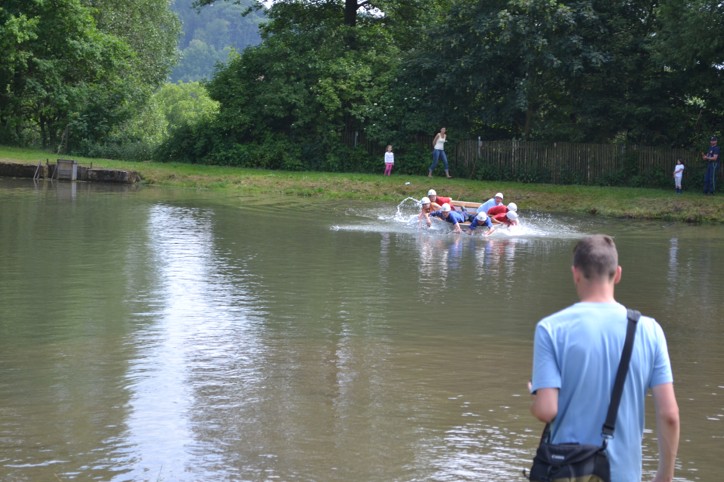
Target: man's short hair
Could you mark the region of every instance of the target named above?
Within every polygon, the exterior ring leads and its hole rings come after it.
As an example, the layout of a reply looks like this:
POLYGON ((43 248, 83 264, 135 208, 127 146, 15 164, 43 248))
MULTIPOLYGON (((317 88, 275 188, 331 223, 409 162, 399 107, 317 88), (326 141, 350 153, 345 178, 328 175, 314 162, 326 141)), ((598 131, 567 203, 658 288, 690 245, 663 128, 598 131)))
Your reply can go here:
POLYGON ((611 281, 614 277, 618 266, 618 253, 613 239, 607 235, 592 235, 581 240, 577 243, 574 249, 573 266, 583 273, 586 279, 595 279, 606 278, 611 281))

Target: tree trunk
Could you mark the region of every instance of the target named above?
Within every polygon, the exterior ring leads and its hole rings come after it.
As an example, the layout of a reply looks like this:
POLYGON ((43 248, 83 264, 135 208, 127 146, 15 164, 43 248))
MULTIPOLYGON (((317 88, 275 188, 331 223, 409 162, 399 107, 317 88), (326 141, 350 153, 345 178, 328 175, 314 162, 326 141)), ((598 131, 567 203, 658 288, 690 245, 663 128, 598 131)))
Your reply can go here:
POLYGON ((527 141, 529 137, 530 129, 532 120, 535 113, 534 109, 529 105, 526 110, 525 119, 525 123, 523 129, 523 140, 527 141))
POLYGON ((41 144, 43 149, 46 149, 48 145, 47 130, 47 124, 45 118, 41 115, 38 120, 41 136, 41 144))
POLYGON ((354 28, 356 26, 357 10, 359 7, 357 0, 345 0, 344 23, 346 26, 354 28))
POLYGON ((59 143, 55 153, 61 154, 65 154, 69 151, 67 150, 68 142, 69 130, 70 124, 66 124, 65 128, 62 133, 59 143))

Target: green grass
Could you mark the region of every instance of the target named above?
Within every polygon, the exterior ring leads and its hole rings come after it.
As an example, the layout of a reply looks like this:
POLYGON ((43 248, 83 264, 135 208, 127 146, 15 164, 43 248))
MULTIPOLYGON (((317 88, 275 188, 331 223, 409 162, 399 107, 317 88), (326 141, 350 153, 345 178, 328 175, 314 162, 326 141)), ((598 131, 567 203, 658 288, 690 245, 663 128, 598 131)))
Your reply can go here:
MULTIPOLYGON (((565 212, 618 218, 647 219, 696 223, 724 223, 724 193, 714 196, 704 196, 697 191, 675 196, 673 188, 669 190, 615 187, 573 186, 477 181, 454 178, 396 175, 388 177, 376 174, 272 171, 174 163, 132 162, 74 157, 81 165, 138 171, 145 184, 199 190, 226 192, 230 194, 282 195, 335 200, 362 200, 386 202, 398 202, 406 197, 422 198, 430 187, 454 199, 470 201, 484 201, 500 190, 505 194, 505 201, 515 201, 521 210, 533 210, 543 212, 565 212)), ((41 151, 0 146, 0 162, 36 163, 48 159, 52 164, 59 156, 41 151)))

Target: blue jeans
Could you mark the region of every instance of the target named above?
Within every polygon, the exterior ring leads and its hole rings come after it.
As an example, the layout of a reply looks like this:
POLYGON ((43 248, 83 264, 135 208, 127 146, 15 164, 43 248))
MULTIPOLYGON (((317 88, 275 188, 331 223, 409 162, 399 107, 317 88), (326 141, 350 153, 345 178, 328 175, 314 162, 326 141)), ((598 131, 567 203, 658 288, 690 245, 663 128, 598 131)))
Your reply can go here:
POLYGON ((444 165, 445 171, 448 171, 448 161, 444 150, 438 149, 433 149, 433 161, 429 169, 430 173, 434 170, 437 165, 440 158, 441 157, 443 161, 444 165))
POLYGON ((715 190, 716 171, 718 166, 718 162, 708 162, 704 183, 704 192, 705 194, 709 193, 714 194, 715 190))

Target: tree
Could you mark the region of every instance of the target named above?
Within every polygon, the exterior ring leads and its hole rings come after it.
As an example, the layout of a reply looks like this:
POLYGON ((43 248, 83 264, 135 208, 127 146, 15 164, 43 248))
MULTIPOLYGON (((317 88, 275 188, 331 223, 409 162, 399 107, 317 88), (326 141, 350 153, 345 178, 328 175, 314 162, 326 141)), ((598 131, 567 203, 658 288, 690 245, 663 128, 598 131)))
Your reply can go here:
POLYGON ((197 82, 187 83, 166 83, 154 93, 139 113, 119 128, 114 134, 118 144, 129 143, 140 143, 146 145, 150 149, 154 148, 166 140, 174 130, 199 123, 212 118, 218 111, 218 103, 210 99, 206 90, 203 85, 197 82))
MULTIPOLYGON (((285 156, 297 156, 297 162, 308 168, 338 170, 361 169, 366 160, 354 157, 361 151, 350 148, 357 136, 368 132, 367 138, 380 143, 390 142, 389 133, 375 128, 381 120, 371 116, 387 116, 377 106, 394 79, 400 57, 400 46, 415 46, 428 23, 426 19, 439 13, 445 0, 400 2, 389 0, 376 0, 368 2, 318 1, 288 1, 277 1, 265 12, 269 21, 261 26, 263 42, 258 46, 248 48, 218 72, 209 84, 210 95, 222 105, 213 130, 215 141, 203 143, 215 152, 222 150, 256 149, 254 156, 237 153, 236 158, 246 158, 260 166, 280 166, 270 158, 273 152, 282 150, 285 156), (356 15, 353 23, 348 16, 353 6, 356 15)), ((225 164, 235 156, 223 156, 225 164)), ((208 152, 202 155, 213 157, 217 155, 208 152)), ((202 0, 199 5, 210 3, 202 0)))
POLYGON ((17 77, 27 70, 33 55, 30 47, 31 43, 37 39, 38 19, 29 17, 23 13, 14 13, 7 8, 0 7, 0 141, 14 143, 20 142, 23 137, 23 120, 20 114, 23 110, 22 96, 10 95, 18 84, 17 77))
POLYGON ((27 136, 28 129, 37 128, 39 140, 43 147, 56 148, 67 140, 67 129, 98 91, 93 86, 103 83, 109 95, 117 90, 120 73, 130 65, 131 52, 124 44, 114 37, 97 30, 89 12, 78 0, 32 1, 7 0, 0 11, 0 37, 15 47, 2 53, 0 105, 3 124, 14 129, 15 135, 11 140, 18 142, 33 140, 27 136))
POLYGON ((174 58, 178 25, 169 14, 167 0, 130 0, 121 4, 108 0, 6 0, 0 10, 0 41, 11 48, 0 51, 0 119, 11 134, 9 141, 21 143, 39 142, 43 147, 61 150, 77 150, 81 144, 102 142, 116 126, 126 121, 166 77, 174 58))
POLYGON ((195 39, 182 51, 180 62, 176 69, 174 69, 170 80, 174 82, 187 82, 207 79, 212 76, 216 68, 224 64, 228 61, 230 54, 234 51, 230 48, 226 48, 219 50, 200 40, 195 39))
POLYGON ((660 2, 656 9, 660 27, 652 43, 653 57, 670 80, 669 98, 676 121, 672 129, 673 145, 706 145, 708 137, 720 128, 724 119, 724 91, 721 87, 724 76, 724 4, 715 0, 666 0, 660 2))
POLYGON ((346 35, 336 8, 287 3, 275 5, 269 13, 271 21, 264 28, 264 42, 259 46, 249 48, 218 73, 209 84, 210 95, 221 104, 219 122, 231 143, 274 142, 270 139, 290 141, 308 151, 307 162, 319 164, 341 139, 343 132, 352 130, 364 120, 364 106, 373 103, 380 94, 379 87, 387 84, 386 77, 393 71, 390 67, 393 49, 386 31, 371 26, 361 29, 357 36, 358 49, 348 49, 341 39, 346 35))
MULTIPOLYGON (((471 136, 578 142, 633 142, 651 144, 687 145, 697 125, 713 126, 721 119, 724 91, 718 88, 722 75, 719 28, 709 31, 712 47, 691 46, 699 22, 720 12, 722 7, 710 0, 494 0, 407 0, 278 0, 267 10, 269 21, 261 27, 263 43, 240 54, 208 84, 212 97, 220 102, 220 114, 214 123, 214 141, 203 143, 210 151, 272 144, 282 139, 312 168, 338 169, 343 136, 357 133, 380 144, 407 142, 447 125, 459 140, 471 136), (694 19, 676 24, 676 8, 685 6, 694 19)), ((210 0, 198 0, 197 5, 209 4, 210 0)))
MULTIPOLYGON (((325 8, 332 7, 338 8, 343 15, 344 25, 351 27, 356 27, 358 11, 361 10, 368 12, 372 11, 376 9, 377 2, 370 0, 324 0, 316 2, 312 0, 309 4, 316 4, 325 8)), ((206 6, 214 4, 214 0, 195 0, 194 4, 200 7, 206 6)), ((296 0, 277 0, 275 4, 284 4, 303 3, 296 0)), ((264 8, 266 2, 262 0, 256 0, 255 8, 264 8)), ((240 4, 240 0, 235 0, 233 3, 240 4)))
POLYGON ((172 7, 181 20, 183 27, 183 34, 179 42, 180 60, 171 74, 170 81, 192 81, 210 79, 217 65, 226 63, 232 51, 242 52, 246 47, 260 44, 259 26, 264 20, 263 10, 251 12, 247 15, 243 15, 249 7, 254 4, 253 0, 247 0, 238 4, 219 2, 200 8, 192 8, 193 0, 175 0, 172 7))
POLYGON ((118 0, 82 0, 90 8, 99 30, 124 40, 134 53, 132 65, 140 82, 152 91, 166 81, 171 70, 177 61, 177 48, 181 27, 178 18, 170 8, 168 0, 125 0, 119 4, 118 0))
POLYGON ((537 0, 502 0, 483 2, 461 0, 456 2, 438 26, 432 29, 420 49, 406 51, 398 92, 415 92, 417 99, 436 99, 434 105, 423 102, 420 112, 438 125, 453 124, 460 130, 489 136, 568 141, 607 142, 616 139, 653 143, 663 143, 679 137, 676 126, 677 116, 687 111, 677 98, 681 95, 682 79, 672 73, 670 67, 654 54, 660 26, 655 3, 649 0, 622 0, 585 2, 537 0))

